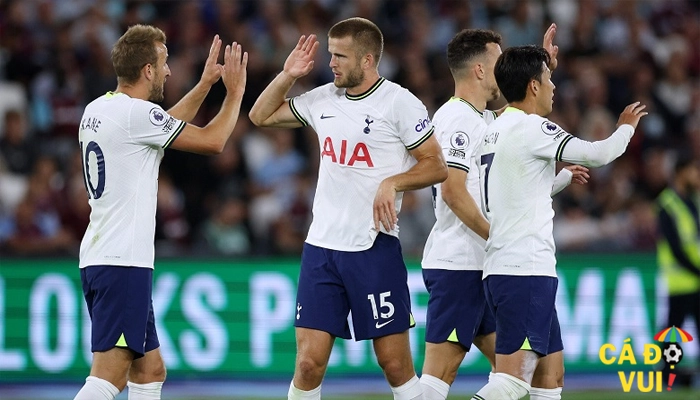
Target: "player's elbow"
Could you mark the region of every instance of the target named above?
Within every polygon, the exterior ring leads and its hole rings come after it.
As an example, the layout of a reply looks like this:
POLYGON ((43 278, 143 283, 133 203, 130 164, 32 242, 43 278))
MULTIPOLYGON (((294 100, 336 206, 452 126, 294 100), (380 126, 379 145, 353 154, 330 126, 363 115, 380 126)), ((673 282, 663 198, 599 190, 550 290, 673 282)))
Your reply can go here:
POLYGON ((440 185, 441 194, 442 198, 445 203, 450 209, 454 209, 460 199, 460 196, 463 195, 466 190, 466 186, 464 191, 456 190, 448 183, 451 181, 445 181, 440 185))
POLYGON ((436 163, 434 175, 435 175, 436 182, 433 183, 439 183, 443 182, 447 179, 448 175, 448 168, 446 163, 443 157, 439 157, 439 158, 436 163))
POLYGON ((601 153, 589 158, 585 165, 588 167, 596 168, 601 167, 610 163, 616 159, 620 154, 615 154, 601 153))
POLYGON ((251 122, 256 126, 261 127, 265 127, 270 125, 266 123, 267 119, 268 118, 264 118, 259 112, 258 113, 255 107, 254 107, 249 111, 248 116, 251 122))

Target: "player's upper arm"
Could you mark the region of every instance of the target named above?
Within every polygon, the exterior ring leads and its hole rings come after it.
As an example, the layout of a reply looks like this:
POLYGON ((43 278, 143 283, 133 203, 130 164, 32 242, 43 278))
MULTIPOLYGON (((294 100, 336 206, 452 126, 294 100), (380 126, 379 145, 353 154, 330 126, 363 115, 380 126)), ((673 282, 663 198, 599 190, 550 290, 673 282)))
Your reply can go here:
POLYGON ((434 171, 444 175, 441 181, 447 178, 447 165, 440 145, 434 135, 430 135, 418 145, 409 149, 410 154, 419 162, 423 160, 435 160, 435 167, 442 171, 434 171))
POLYGON ((292 128, 296 128, 308 125, 301 115, 293 109, 292 99, 286 99, 270 116, 265 119, 260 119, 252 113, 249 113, 249 117, 256 126, 265 127, 292 128))

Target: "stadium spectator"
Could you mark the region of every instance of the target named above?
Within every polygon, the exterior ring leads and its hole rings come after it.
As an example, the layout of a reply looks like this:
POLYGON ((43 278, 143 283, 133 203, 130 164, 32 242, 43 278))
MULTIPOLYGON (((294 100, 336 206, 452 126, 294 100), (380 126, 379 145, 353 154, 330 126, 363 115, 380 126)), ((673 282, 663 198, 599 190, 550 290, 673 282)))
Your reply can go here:
MULTIPOLYGON (((687 154, 683 154, 677 159, 670 185, 657 198, 658 211, 659 233, 657 248, 657 261, 668 290, 668 312, 666 326, 683 327, 685 321, 689 316, 696 326, 700 326, 700 248, 698 244, 700 237, 700 169, 699 160, 687 154)), ((686 386, 692 386, 692 374, 677 370, 673 372, 679 375, 679 382, 686 386)), ((664 375, 668 384, 669 364, 665 364, 664 375)))

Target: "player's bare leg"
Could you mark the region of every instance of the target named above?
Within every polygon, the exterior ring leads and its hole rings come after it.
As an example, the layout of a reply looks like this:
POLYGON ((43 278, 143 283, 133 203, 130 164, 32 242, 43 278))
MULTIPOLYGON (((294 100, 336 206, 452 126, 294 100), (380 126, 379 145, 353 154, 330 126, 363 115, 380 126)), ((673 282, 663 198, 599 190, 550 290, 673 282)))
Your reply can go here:
POLYGON ((293 383, 295 387, 301 390, 308 391, 316 388, 320 386, 326 371, 327 366, 335 337, 326 332, 312 329, 297 327, 295 329, 296 333, 297 353, 293 383))
POLYGON ((104 352, 94 352, 92 365, 90 375, 106 380, 116 386, 121 391, 126 387, 127 376, 130 366, 134 359, 132 350, 116 347, 104 352))
POLYGON ((133 355, 132 350, 116 347, 104 352, 93 352, 93 361, 90 374, 85 383, 74 399, 79 400, 114 399, 118 393, 122 391, 126 385, 128 371, 133 359, 133 355))
POLYGON ((563 386, 564 371, 563 354, 563 350, 549 355, 540 359, 532 379, 530 395, 531 400, 548 400, 561 399, 561 394, 563 386))
MULTIPOLYGON (((446 399, 450 388, 456 377, 458 369, 466 354, 466 349, 458 343, 446 341, 442 343, 426 343, 425 358, 421 377, 421 381, 426 399, 446 399), (438 378, 441 382, 434 380, 438 378)), ((486 357, 489 361, 492 368, 492 373, 495 369, 495 331, 486 335, 480 335, 474 338, 473 343, 486 357)))
POLYGON ((422 399, 422 389, 419 381, 416 375, 410 350, 408 330, 404 332, 380 337, 373 339, 374 350, 379 364, 382 369, 387 380, 391 387, 394 394, 394 399, 422 399))
POLYGON ((473 343, 488 360, 491 366, 492 372, 495 372, 496 359, 495 356, 496 334, 495 331, 486 335, 479 335, 474 338, 473 343))
POLYGON ((160 399, 162 387, 166 377, 166 368, 161 354, 159 348, 157 348, 148 352, 141 358, 134 360, 129 371, 128 377, 129 395, 129 400, 137 400, 160 399))
POLYGON ((426 343, 425 354, 425 358, 422 371, 422 375, 430 375, 437 378, 450 385, 454 382, 458 369, 466 354, 466 349, 458 343, 446 341, 441 343, 426 343))

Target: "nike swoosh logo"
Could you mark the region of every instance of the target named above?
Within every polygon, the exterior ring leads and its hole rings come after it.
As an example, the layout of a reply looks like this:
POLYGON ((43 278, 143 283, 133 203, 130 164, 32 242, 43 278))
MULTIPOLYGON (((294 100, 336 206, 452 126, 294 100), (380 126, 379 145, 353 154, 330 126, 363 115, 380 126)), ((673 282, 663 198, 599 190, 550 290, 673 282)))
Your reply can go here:
POLYGON ((332 115, 326 115, 322 114, 320 118, 322 119, 333 118, 336 116, 332 115))
POLYGON ((392 319, 390 320, 380 324, 379 322, 376 322, 376 329, 380 329, 385 326, 392 322, 393 322, 394 319, 392 319))

